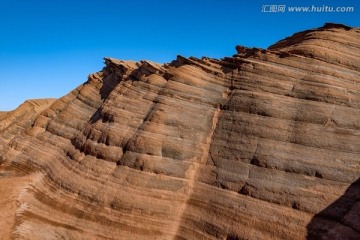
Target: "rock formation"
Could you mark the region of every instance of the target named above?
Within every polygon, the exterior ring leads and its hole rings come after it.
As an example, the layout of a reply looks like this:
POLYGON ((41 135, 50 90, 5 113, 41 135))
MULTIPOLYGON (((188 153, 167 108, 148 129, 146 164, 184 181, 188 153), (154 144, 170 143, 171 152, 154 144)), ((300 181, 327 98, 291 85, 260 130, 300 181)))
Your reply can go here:
POLYGON ((12 141, 18 136, 22 134, 33 124, 35 119, 40 115, 42 111, 50 106, 56 99, 35 99, 26 101, 15 110, 10 112, 0 112, 0 188, 0 239, 11 239, 13 227, 15 223, 15 212, 17 208, 16 200, 19 194, 19 191, 28 184, 30 180, 30 176, 19 176, 17 170, 14 171, 3 162, 3 153, 4 147, 12 141), (2 170, 6 168, 6 171, 2 170))
POLYGON ((2 151, 4 146, 10 142, 13 138, 21 134, 33 124, 35 119, 40 115, 42 111, 49 107, 56 99, 34 99, 32 100, 28 100, 19 106, 16 110, 8 112, 0 112, 0 158, 2 155, 2 151))
POLYGON ((99 72, 89 75, 88 81, 49 106, 44 103, 41 114, 31 111, 24 117, 1 116, 0 139, 1 152, 0 181, 1 200, 6 217, 0 216, 0 227, 7 231, 3 238, 37 239, 360 239, 360 79, 360 29, 336 24, 327 24, 323 27, 298 33, 271 46, 267 50, 237 46, 237 55, 220 59, 185 57, 179 56, 172 63, 161 65, 148 61, 132 62, 105 58, 105 67, 99 72))

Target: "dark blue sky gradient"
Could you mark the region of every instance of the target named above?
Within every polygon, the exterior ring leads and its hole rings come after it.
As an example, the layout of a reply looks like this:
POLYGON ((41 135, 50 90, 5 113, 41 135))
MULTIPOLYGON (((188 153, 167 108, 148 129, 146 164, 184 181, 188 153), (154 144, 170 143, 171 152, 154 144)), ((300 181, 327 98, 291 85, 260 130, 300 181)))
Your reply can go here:
POLYGON ((234 55, 236 44, 265 48, 277 41, 298 31, 321 26, 326 22, 336 22, 354 26, 360 26, 360 2, 356 0, 351 1, 293 0, 246 0, 214 0, 148 1, 90 0, 0 0, 0 110, 11 110, 29 98, 60 97, 85 81, 88 74, 100 70, 103 66, 103 57, 107 56, 129 60, 138 60, 145 59, 163 63, 175 59, 178 54, 197 57, 206 56, 218 58, 234 55), (261 9, 263 4, 270 4, 292 6, 351 6, 355 8, 355 13, 262 13, 261 9))

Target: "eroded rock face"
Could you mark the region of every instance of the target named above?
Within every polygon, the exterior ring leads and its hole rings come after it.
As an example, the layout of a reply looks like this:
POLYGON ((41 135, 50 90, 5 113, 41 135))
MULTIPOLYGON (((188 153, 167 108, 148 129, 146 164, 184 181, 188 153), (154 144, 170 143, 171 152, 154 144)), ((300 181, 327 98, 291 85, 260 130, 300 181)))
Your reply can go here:
POLYGON ((41 113, 43 111, 49 107, 56 99, 31 99, 33 100, 28 100, 19 106, 16 110, 8 112, 0 112, 0 164, 2 159, 1 158, 3 154, 3 148, 15 137, 20 135, 27 129, 31 127, 35 120, 41 113))
POLYGON ((10 141, 1 142, 3 150, 0 172, 14 171, 26 179, 16 198, 15 222, 7 225, 13 238, 38 239, 64 238, 69 239, 321 239, 360 239, 360 187, 357 181, 360 175, 360 29, 328 24, 321 28, 296 34, 275 44, 266 50, 237 47, 238 54, 220 60, 207 58, 185 58, 180 56, 170 64, 161 65, 147 61, 129 62, 106 58, 104 69, 89 76, 89 80, 67 95, 57 100, 37 117, 34 123, 10 141))

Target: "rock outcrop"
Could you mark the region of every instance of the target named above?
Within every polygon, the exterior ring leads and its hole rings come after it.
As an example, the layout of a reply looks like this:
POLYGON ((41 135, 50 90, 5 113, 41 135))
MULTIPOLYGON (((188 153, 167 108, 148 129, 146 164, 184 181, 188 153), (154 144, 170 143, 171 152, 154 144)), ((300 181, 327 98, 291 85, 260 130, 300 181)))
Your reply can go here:
POLYGON ((21 131, 11 130, 9 134, 1 127, 1 148, 0 185, 19 183, 10 197, 14 220, 2 225, 7 228, 8 237, 24 239, 304 239, 360 239, 360 114, 360 29, 334 24, 328 24, 321 28, 298 33, 265 49, 237 47, 237 54, 221 59, 185 57, 179 56, 172 63, 161 65, 148 61, 132 62, 105 58, 105 67, 99 72, 89 75, 88 81, 44 109, 31 124, 23 125, 14 119, 11 124, 21 126, 21 131))
POLYGON ((33 100, 29 100, 20 105, 16 110, 8 112, 0 112, 0 169, 6 169, 6 171, 0 171, 0 239, 10 239, 12 235, 13 227, 15 223, 15 214, 17 207, 16 200, 21 189, 27 185, 31 179, 31 176, 19 176, 17 170, 12 170, 11 165, 6 165, 3 160, 4 150, 9 143, 22 134, 32 125, 37 117, 55 101, 55 99, 35 99, 33 100))
POLYGON ((33 100, 28 100, 19 106, 16 110, 8 112, 0 112, 0 161, 1 159, 3 147, 11 141, 15 137, 22 134, 25 130, 31 127, 35 120, 41 113, 43 111, 49 107, 56 99, 31 99, 33 100))

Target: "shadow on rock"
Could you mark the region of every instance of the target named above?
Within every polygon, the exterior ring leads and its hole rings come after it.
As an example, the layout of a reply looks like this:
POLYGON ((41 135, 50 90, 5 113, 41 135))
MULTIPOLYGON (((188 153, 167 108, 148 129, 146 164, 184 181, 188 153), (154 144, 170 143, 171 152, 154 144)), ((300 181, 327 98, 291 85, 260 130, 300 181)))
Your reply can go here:
POLYGON ((357 181, 352 184, 342 196, 324 210, 317 214, 316 214, 307 227, 308 234, 307 239, 310 240, 322 240, 329 239, 336 240, 334 239, 348 240, 352 239, 356 240, 360 239, 360 177, 357 181))

